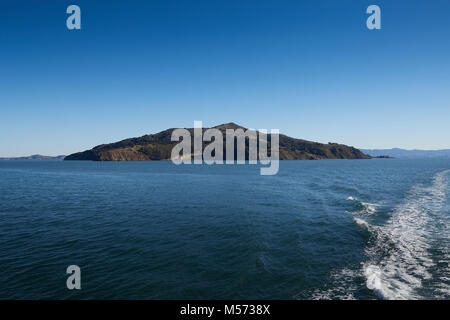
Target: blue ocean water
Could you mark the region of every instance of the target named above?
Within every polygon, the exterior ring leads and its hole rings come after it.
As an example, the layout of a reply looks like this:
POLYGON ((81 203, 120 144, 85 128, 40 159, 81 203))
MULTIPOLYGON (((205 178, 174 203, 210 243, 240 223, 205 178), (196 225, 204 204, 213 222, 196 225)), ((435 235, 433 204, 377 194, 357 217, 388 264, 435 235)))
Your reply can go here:
POLYGON ((318 161, 281 161, 278 176, 261 176, 256 165, 175 165, 169 162, 0 161, 0 299, 450 299, 450 202, 449 197, 450 159, 405 160, 393 159, 368 160, 318 161), (81 290, 68 290, 66 268, 74 264, 81 267, 81 290))

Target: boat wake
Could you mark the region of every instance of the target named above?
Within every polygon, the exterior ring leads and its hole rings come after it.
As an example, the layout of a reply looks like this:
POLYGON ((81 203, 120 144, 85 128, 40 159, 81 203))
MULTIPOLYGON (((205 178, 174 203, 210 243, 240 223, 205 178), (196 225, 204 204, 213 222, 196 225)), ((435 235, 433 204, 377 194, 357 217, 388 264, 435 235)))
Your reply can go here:
MULTIPOLYGON (((440 234, 444 239, 448 239, 448 230, 442 230, 442 226, 448 226, 448 214, 443 213, 446 200, 446 194, 448 186, 448 176, 450 169, 437 174, 433 179, 431 186, 417 186, 411 189, 404 201, 392 212, 392 216, 384 226, 370 226, 373 236, 366 250, 369 259, 363 266, 367 288, 372 289, 381 299, 418 299, 423 298, 420 292, 424 282, 436 283, 435 287, 430 289, 434 298, 444 298, 448 296, 450 286, 448 274, 442 274, 439 279, 433 279, 432 269, 436 267, 436 262, 431 253, 436 241, 436 234, 440 234)), ((440 263, 449 263, 448 246, 444 245, 440 263)))

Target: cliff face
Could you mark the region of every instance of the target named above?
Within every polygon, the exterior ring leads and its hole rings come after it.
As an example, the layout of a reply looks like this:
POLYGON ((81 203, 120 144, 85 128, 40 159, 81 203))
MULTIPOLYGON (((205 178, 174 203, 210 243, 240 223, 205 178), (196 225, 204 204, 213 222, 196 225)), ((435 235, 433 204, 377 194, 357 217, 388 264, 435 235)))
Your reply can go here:
MULTIPOLYGON (((82 160, 105 161, 139 161, 162 160, 170 160, 171 156, 171 150, 179 142, 171 142, 171 136, 173 129, 169 129, 159 133, 147 135, 141 137, 126 139, 115 143, 99 145, 90 150, 69 155, 64 158, 64 160, 82 160)), ((325 144, 292 138, 285 135, 279 134, 279 150, 280 160, 308 160, 331 159, 369 159, 371 157, 363 153, 358 149, 344 145, 331 143, 325 144)), ((233 123, 229 123, 213 127, 222 131, 224 138, 224 157, 226 156, 225 149, 225 129, 232 129, 243 128, 233 123)), ((246 143, 246 159, 248 155, 248 140, 246 143)), ((193 128, 189 129, 193 138, 193 128)), ((270 152, 270 141, 267 146, 270 152)), ((208 144, 204 142, 203 147, 208 144)))

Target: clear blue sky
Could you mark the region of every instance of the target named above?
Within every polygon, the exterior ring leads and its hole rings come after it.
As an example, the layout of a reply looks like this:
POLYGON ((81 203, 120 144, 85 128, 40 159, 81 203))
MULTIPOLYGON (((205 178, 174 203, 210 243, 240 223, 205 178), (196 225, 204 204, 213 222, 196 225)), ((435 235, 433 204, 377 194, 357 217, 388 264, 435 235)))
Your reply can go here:
POLYGON ((171 127, 193 127, 193 120, 203 120, 205 127, 232 121, 250 128, 276 128, 290 136, 322 142, 339 142, 362 148, 450 148, 450 1, 350 0, 308 1, 216 0, 104 1, 34 1, 0 0, 0 156, 17 156, 33 154, 66 154, 91 148, 96 145, 156 132, 171 127), (80 5, 82 13, 82 30, 72 32, 66 28, 66 7, 71 4, 80 5), (366 28, 366 7, 371 4, 380 5, 382 12, 382 30, 371 31, 366 28))

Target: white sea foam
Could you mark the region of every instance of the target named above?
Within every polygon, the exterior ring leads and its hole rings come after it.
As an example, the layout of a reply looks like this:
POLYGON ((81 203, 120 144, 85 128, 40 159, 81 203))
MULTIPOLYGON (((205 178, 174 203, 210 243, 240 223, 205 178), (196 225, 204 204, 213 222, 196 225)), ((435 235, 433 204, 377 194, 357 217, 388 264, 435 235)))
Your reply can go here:
POLYGON ((364 208, 367 214, 373 214, 377 211, 377 207, 380 205, 377 204, 365 202, 361 202, 361 203, 364 208))
POLYGON ((364 220, 357 217, 354 217, 354 221, 359 225, 368 229, 369 227, 369 226, 368 222, 364 220))
MULTIPOLYGON (((381 227, 374 227, 375 237, 373 244, 368 246, 367 253, 371 258, 364 265, 364 272, 367 287, 384 299, 417 299, 421 297, 417 290, 422 287, 423 281, 431 278, 430 267, 435 265, 430 252, 433 240, 434 226, 442 213, 442 209, 445 204, 449 170, 436 174, 430 187, 417 186, 412 189, 402 204, 396 208, 387 224, 381 227)), ((444 283, 444 288, 438 288, 445 293, 449 288, 444 283)))
POLYGON ((374 214, 377 210, 377 208, 379 205, 380 204, 365 202, 361 201, 354 197, 350 196, 346 198, 349 201, 353 201, 359 204, 362 208, 358 213, 374 214))
POLYGON ((354 279, 359 276, 356 271, 349 269, 344 268, 340 270, 335 271, 330 274, 330 278, 331 286, 325 289, 318 289, 313 292, 311 296, 313 300, 331 300, 335 299, 344 300, 355 300, 354 292, 358 291, 354 279))

